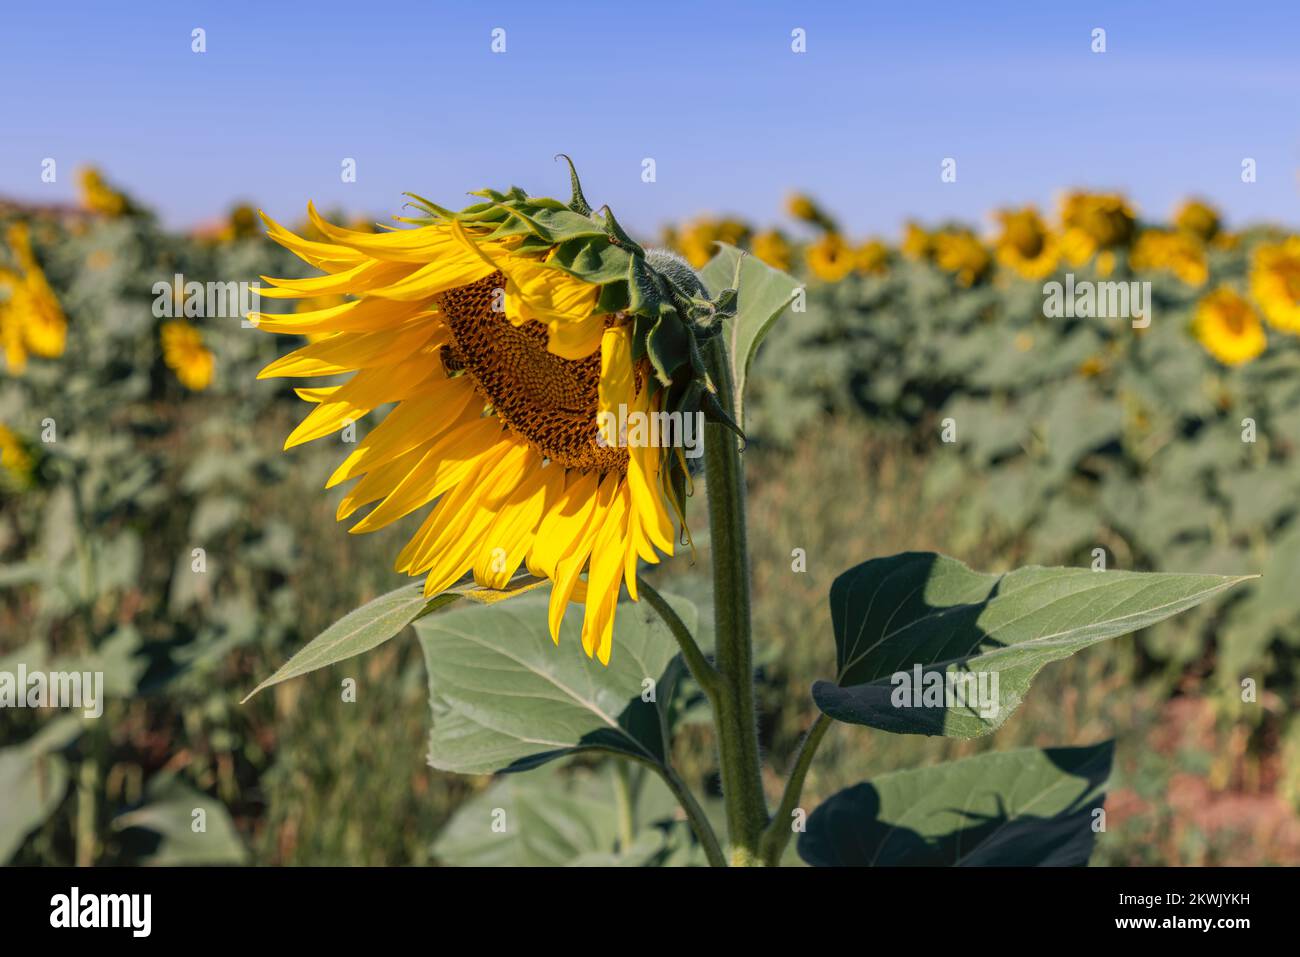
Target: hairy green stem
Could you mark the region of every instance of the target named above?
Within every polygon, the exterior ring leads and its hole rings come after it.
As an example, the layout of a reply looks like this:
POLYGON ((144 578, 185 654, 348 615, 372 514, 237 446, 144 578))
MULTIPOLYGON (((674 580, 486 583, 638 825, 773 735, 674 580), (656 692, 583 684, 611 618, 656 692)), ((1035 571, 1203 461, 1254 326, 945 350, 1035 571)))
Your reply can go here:
POLYGON ((710 866, 717 867, 727 867, 727 861, 717 837, 702 808, 678 773, 669 765, 649 764, 661 777, 685 812, 688 822, 700 843, 710 866))
POLYGON ((651 586, 642 579, 638 579, 638 591, 655 610, 671 631, 679 646, 691 675, 701 687, 711 702, 716 705, 720 676, 699 647, 688 628, 668 602, 651 586))
MULTIPOLYGON (((755 704, 751 637, 749 564, 746 531, 744 474, 736 435, 721 423, 711 422, 705 426, 705 466, 712 555, 717 667, 720 687, 715 705, 722 783, 733 865, 760 865, 759 842, 769 819, 762 787, 755 704)), ((735 406, 733 384, 724 336, 711 337, 705 349, 705 362, 723 410, 734 418, 735 406)))
POLYGON ((807 774, 817 750, 832 722, 825 714, 819 714, 801 744, 785 787, 781 802, 761 838, 761 854, 763 862, 769 866, 777 866, 793 833, 791 817, 798 804, 807 774))

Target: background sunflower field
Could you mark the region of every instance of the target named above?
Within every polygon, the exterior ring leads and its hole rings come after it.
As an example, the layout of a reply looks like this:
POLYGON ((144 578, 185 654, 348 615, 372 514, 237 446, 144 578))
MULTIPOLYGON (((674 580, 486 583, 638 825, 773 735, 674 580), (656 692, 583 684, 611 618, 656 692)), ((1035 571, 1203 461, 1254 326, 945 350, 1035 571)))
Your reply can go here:
MULTIPOLYGON (((1222 602, 1158 625, 1133 642, 1105 643, 1044 672, 1019 721, 980 741, 874 736, 870 746, 833 732, 806 785, 815 800, 873 774, 993 749, 1117 738, 1116 771, 1093 863, 1300 863, 1300 595, 1292 585, 1300 565, 1300 238, 1266 226, 1228 232, 1212 205, 1193 199, 1153 221, 1117 193, 1063 192, 1056 209, 993 209, 985 223, 910 223, 900 236, 846 236, 829 201, 795 192, 780 228, 735 217, 694 217, 656 237, 699 267, 725 242, 799 277, 806 298, 776 326, 753 367, 747 420, 758 650, 765 750, 785 767, 813 713, 807 685, 826 670, 824 584, 859 555, 930 547, 990 569, 1026 562, 1263 575, 1222 602), (1069 271, 1079 279, 1151 282, 1153 322, 1044 318, 1043 284, 1069 271)), ((332 520, 338 493, 319 494, 339 452, 328 440, 280 452, 301 405, 291 389, 255 375, 282 347, 231 319, 186 317, 182 286, 159 316, 158 279, 303 274, 293 258, 261 236, 248 206, 197 234, 168 230, 99 170, 85 171, 79 207, 0 204, 0 663, 106 673, 104 718, 0 709, 0 863, 197 863, 342 864, 595 862, 628 822, 613 798, 627 787, 605 764, 503 782, 446 775, 426 767, 427 699, 420 648, 409 639, 239 701, 306 641, 352 609, 404 582, 387 561, 409 528, 349 537, 332 520), (554 819, 554 843, 483 847, 463 821, 484 800, 554 819), (208 814, 202 841, 188 827, 195 807, 208 814)), ((667 802, 654 790, 642 793, 641 815, 668 822, 655 836, 624 843, 623 863, 694 863, 667 802)), ((690 720, 699 696, 685 695, 679 766, 717 804, 708 723, 690 720)), ((651 580, 705 602, 685 555, 657 570, 651 580)))

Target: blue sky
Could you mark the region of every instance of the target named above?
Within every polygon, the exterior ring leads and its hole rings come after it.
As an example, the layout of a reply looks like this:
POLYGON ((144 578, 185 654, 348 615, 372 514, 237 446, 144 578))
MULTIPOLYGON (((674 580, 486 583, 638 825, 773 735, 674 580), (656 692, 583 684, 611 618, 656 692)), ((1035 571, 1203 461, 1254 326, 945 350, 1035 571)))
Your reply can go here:
POLYGON ((1300 224, 1300 4, 1280 2, 967 3, 781 2, 644 3, 340 2, 199 2, 7 3, 0 29, 0 195, 69 201, 75 167, 92 161, 176 226, 200 223, 242 198, 293 221, 308 201, 383 217, 398 209, 404 189, 456 206, 467 189, 516 183, 535 193, 567 195, 567 174, 553 154, 573 154, 593 202, 610 204, 625 224, 646 234, 670 219, 701 212, 738 212, 760 222, 779 222, 784 194, 796 186, 814 192, 854 234, 895 234, 905 217, 984 219, 992 205, 1027 202, 1047 207, 1065 186, 1125 188, 1146 217, 1163 217, 1183 195, 1200 194, 1223 206, 1232 224, 1261 219, 1300 224), (58 160, 59 182, 40 183, 42 158, 58 160), (1239 180, 1243 156, 1258 161, 1257 183, 1239 180), (357 183, 339 181, 343 157, 357 159, 357 183), (1090 52, 1092 28, 1107 30, 1107 53, 1090 52), (957 159, 957 183, 939 181, 944 157, 957 159), (192 28, 206 29, 208 52, 192 53, 192 28), (807 53, 790 52, 794 28, 807 30, 807 53), (506 53, 491 53, 491 30, 506 30, 506 53), (657 182, 641 182, 643 158, 657 161, 657 182))

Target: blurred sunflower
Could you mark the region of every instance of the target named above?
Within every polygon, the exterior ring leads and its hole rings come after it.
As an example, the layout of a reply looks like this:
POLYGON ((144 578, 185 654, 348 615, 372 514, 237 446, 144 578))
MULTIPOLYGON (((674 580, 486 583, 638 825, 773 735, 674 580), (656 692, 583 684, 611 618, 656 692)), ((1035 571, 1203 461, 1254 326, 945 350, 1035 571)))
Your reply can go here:
POLYGON ((665 242, 671 248, 682 254, 692 267, 699 268, 709 261, 716 252, 716 243, 721 242, 736 246, 743 245, 752 233, 748 225, 734 218, 723 218, 701 217, 692 221, 679 231, 670 231, 665 234, 665 242))
POLYGON ((183 386, 192 391, 202 391, 208 388, 212 381, 215 362, 213 354, 204 344, 200 331, 185 320, 170 320, 160 326, 160 338, 164 362, 175 374, 183 386))
POLYGON ((756 258, 778 270, 789 271, 793 252, 788 240, 779 230, 766 230, 755 235, 751 242, 750 251, 756 258))
POLYGON ((1187 199, 1175 210, 1173 221, 1178 230, 1188 233, 1204 242, 1212 242, 1221 232, 1221 222, 1219 214, 1216 209, 1207 203, 1196 199, 1187 199))
POLYGON ((809 269, 819 279, 826 282, 839 282, 848 276, 854 268, 855 260, 853 250, 838 233, 829 232, 805 248, 805 259, 809 269))
POLYGON ((1072 265, 1079 266, 1097 255, 1099 271, 1107 275, 1114 266, 1114 250, 1127 245, 1132 239, 1136 224, 1135 212, 1124 197, 1118 194, 1103 194, 1075 191, 1067 194, 1061 199, 1060 216, 1063 233, 1061 241, 1063 252, 1072 265))
POLYGON ((1129 265, 1134 271, 1161 270, 1168 271, 1190 286, 1201 286, 1207 282, 1209 275, 1208 263, 1202 242, 1194 234, 1175 230, 1147 229, 1139 234, 1130 254, 1129 265))
POLYGON ((889 248, 884 242, 878 239, 872 239, 864 243, 854 251, 854 268, 860 273, 866 275, 882 275, 888 272, 890 256, 889 248))
POLYGON ((286 439, 286 449, 331 434, 386 403, 398 403, 331 475, 326 487, 359 478, 337 508, 340 521, 377 502, 350 531, 371 532, 429 505, 433 507, 396 560, 397 570, 425 578, 425 595, 440 593, 468 573, 482 586, 504 590, 521 566, 552 583, 549 626, 555 641, 568 603, 585 604, 581 640, 586 653, 608 663, 616 605, 623 582, 636 601, 638 559, 653 563, 675 547, 671 508, 680 514, 682 488, 672 462, 682 451, 633 440, 611 442, 602 416, 690 409, 701 383, 689 376, 689 356, 660 352, 678 340, 693 346, 694 327, 679 323, 679 310, 706 306, 712 316, 728 315, 736 293, 728 289, 712 302, 687 263, 667 252, 643 250, 623 234, 610 213, 592 214, 574 176, 574 197, 568 205, 521 192, 481 191, 484 201, 456 213, 414 197, 429 216, 403 220, 410 227, 372 234, 341 228, 308 211, 322 241, 305 240, 267 219, 269 236, 326 274, 310 279, 268 279, 263 297, 295 299, 337 294, 354 297, 340 305, 293 315, 256 315, 259 328, 275 333, 328 335, 267 365, 259 377, 354 375, 341 384, 297 390, 315 408, 286 439))
POLYGON ((900 248, 905 257, 914 261, 927 261, 932 260, 935 252, 935 235, 915 222, 910 221, 905 224, 904 234, 900 248))
POLYGON ((34 254, 27 225, 23 223, 13 223, 6 233, 9 247, 18 269, 14 270, 0 269, 0 291, 6 294, 0 305, 0 343, 3 347, 8 370, 15 375, 25 370, 29 354, 44 358, 56 358, 62 355, 66 346, 67 323, 59 303, 34 254))
POLYGON ((256 210, 248 204, 238 204, 231 210, 219 235, 219 240, 223 242, 232 242, 256 237, 260 234, 256 210))
POLYGON ((788 196, 786 202, 786 212, 795 219, 813 226, 827 233, 833 233, 837 231, 837 227, 834 221, 812 197, 805 193, 795 192, 788 196))
POLYGON ((1263 353, 1267 345, 1267 338, 1262 324, 1255 310, 1246 299, 1228 287, 1222 286, 1203 297, 1198 304, 1193 321, 1193 333, 1212 356, 1224 365, 1238 365, 1251 360, 1263 353))
POLYGON ((19 488, 26 488, 30 483, 34 465, 33 460, 20 438, 4 424, 0 422, 0 468, 5 474, 10 484, 19 488))
POLYGON ((992 258, 988 250, 971 231, 960 229, 950 229, 939 233, 935 238, 935 262, 941 268, 955 274, 960 285, 969 287, 980 281, 988 272, 992 264, 992 258))
POLYGON ((1001 210, 996 215, 1002 230, 994 242, 998 261, 1024 278, 1034 280, 1045 278, 1055 270, 1061 257, 1061 250, 1058 242, 1034 207, 1025 207, 1018 210, 1001 210))
POLYGON ((79 171, 78 182, 82 204, 87 210, 112 218, 120 217, 133 211, 131 202, 123 193, 113 188, 107 181, 99 170, 93 167, 85 167, 79 171))
POLYGON ((1300 237, 1293 236, 1279 242, 1261 245, 1254 250, 1250 273, 1250 288, 1252 296, 1259 305, 1270 325, 1279 330, 1290 333, 1300 333, 1300 237))

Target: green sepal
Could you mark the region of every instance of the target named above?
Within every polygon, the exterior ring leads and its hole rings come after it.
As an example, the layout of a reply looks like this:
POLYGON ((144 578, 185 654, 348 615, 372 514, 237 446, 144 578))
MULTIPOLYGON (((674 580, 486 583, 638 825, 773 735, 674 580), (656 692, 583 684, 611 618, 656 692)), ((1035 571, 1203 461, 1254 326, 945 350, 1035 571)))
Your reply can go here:
POLYGON ((601 287, 596 309, 599 314, 608 315, 628 311, 630 307, 628 284, 625 279, 622 281, 608 284, 601 287))
POLYGON ((660 315, 646 336, 646 353, 661 384, 667 386, 672 384, 676 370, 691 361, 692 340, 689 332, 674 312, 660 315))
POLYGON ((579 177, 572 159, 568 155, 561 153, 556 158, 565 160, 569 167, 571 179, 572 196, 568 205, 571 210, 585 216, 591 216, 593 210, 583 194, 579 177))
POLYGON ((640 256, 644 256, 645 250, 628 235, 617 221, 611 209, 606 205, 602 210, 606 231, 613 241, 617 244, 640 256))
POLYGON ((605 285, 627 279, 629 255, 627 251, 615 246, 604 235, 597 238, 581 237, 567 240, 556 247, 554 255, 545 263, 549 267, 556 268, 594 285, 605 285))

